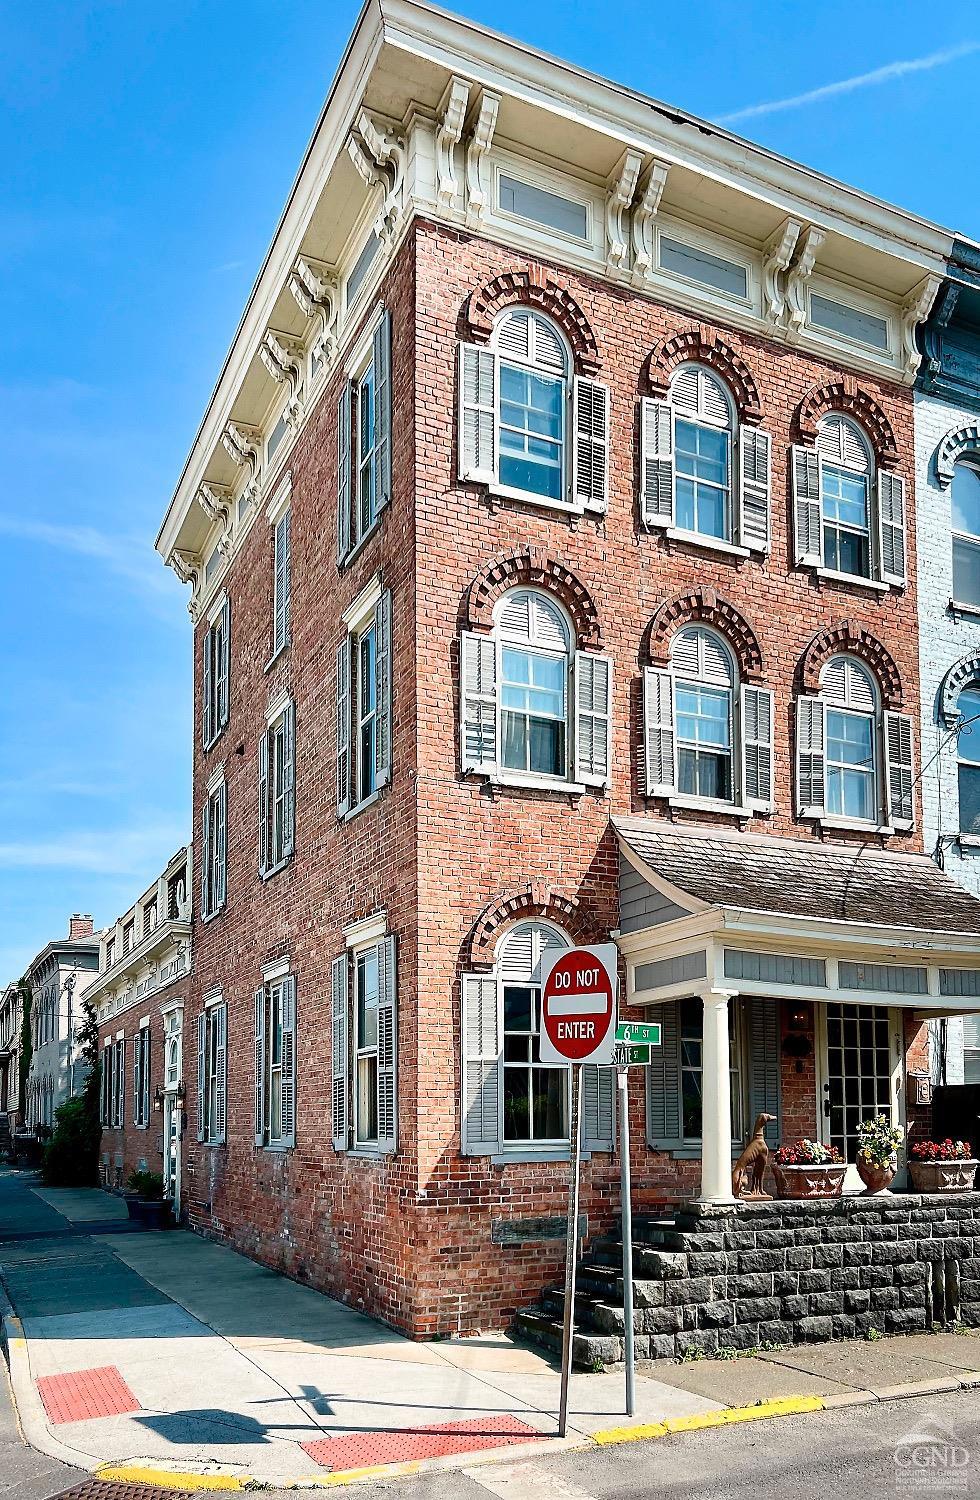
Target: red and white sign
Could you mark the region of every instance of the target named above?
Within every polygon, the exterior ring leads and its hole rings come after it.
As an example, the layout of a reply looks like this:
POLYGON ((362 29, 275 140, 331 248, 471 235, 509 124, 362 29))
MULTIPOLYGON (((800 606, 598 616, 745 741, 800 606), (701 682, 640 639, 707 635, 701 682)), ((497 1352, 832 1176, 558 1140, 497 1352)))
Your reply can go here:
POLYGON ((611 943, 568 950, 557 955, 543 976, 539 1056, 542 1063, 613 1063, 617 1020, 618 949, 611 943))

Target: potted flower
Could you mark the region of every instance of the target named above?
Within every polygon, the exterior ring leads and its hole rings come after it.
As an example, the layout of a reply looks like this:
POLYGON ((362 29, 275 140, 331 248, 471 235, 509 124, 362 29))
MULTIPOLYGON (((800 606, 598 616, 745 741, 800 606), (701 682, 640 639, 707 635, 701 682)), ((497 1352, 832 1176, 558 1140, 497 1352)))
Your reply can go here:
POLYGON ((947 1139, 941 1142, 929 1141, 917 1142, 912 1146, 909 1167, 914 1187, 918 1192, 929 1193, 970 1191, 973 1187, 978 1161, 972 1154, 970 1141, 947 1139))
POLYGON ((784 1199, 814 1199, 840 1196, 847 1167, 837 1148, 803 1138, 790 1145, 781 1145, 771 1157, 778 1197, 784 1199))
POLYGON ((165 1228, 169 1222, 169 1205, 163 1198, 163 1179, 160 1173, 140 1170, 132 1172, 127 1183, 127 1208, 130 1216, 152 1230, 165 1228))
POLYGON ((904 1138, 904 1130, 899 1126, 893 1126, 889 1117, 883 1113, 862 1122, 858 1128, 858 1146, 856 1158, 856 1167, 868 1193, 877 1193, 889 1187, 897 1171, 897 1150, 904 1138))

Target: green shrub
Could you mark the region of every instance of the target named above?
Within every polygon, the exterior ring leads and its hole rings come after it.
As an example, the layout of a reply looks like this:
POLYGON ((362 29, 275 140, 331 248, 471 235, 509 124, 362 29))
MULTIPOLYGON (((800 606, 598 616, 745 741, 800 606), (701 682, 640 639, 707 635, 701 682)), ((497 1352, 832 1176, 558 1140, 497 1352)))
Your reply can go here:
POLYGON ((163 1178, 160 1173, 149 1171, 139 1170, 131 1173, 127 1182, 127 1190, 137 1195, 141 1198, 151 1200, 161 1200, 163 1196, 163 1178))
POLYGON ((57 1109, 55 1120, 55 1127, 51 1138, 45 1149, 42 1166, 44 1180, 49 1186, 84 1187, 96 1185, 98 1178, 98 1161, 101 1132, 97 1111, 93 1111, 89 1097, 83 1095, 68 1100, 57 1109))

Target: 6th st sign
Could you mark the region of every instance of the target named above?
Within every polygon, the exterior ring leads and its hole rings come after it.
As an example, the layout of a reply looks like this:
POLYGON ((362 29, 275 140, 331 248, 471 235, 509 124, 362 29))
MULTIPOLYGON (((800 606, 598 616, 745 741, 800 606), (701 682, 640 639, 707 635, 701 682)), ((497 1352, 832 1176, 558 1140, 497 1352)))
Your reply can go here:
POLYGON ((616 1037, 617 948, 613 943, 586 948, 576 948, 559 954, 544 977, 541 1006, 540 1059, 542 1063, 585 1063, 611 1065, 613 1061, 616 1037))

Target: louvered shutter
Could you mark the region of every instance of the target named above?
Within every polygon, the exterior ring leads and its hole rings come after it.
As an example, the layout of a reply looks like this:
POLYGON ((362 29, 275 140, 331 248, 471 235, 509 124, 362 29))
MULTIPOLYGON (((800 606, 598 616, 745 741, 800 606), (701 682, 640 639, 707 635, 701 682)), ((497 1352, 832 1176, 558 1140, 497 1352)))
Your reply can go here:
POLYGON ((259 820, 259 868, 261 877, 266 874, 271 864, 269 844, 270 823, 269 786, 269 733, 267 729, 260 738, 258 745, 258 798, 259 820))
POLYGON ((394 1152, 397 1142, 397 988, 396 938, 389 935, 378 944, 379 993, 377 1019, 378 1024, 377 1065, 378 1091, 378 1149, 383 1152, 394 1152))
POLYGON ((614 1130, 616 1079, 615 1069, 607 1066, 583 1065, 580 1078, 583 1146, 586 1151, 611 1152, 615 1149, 614 1130))
POLYGON ((206 1028, 207 1022, 206 1013, 202 1011, 198 1016, 197 1099, 197 1140, 202 1143, 206 1138, 205 1097, 206 1079, 206 1028))
POLYGON ((643 676, 644 704, 644 745, 646 780, 646 795, 651 796, 671 795, 676 789, 676 763, 674 717, 673 678, 671 672, 647 666, 643 676))
POLYGON ((885 712, 884 719, 886 762, 887 809, 888 822, 898 829, 907 830, 914 826, 914 787, 912 721, 908 715, 894 712, 885 712))
POLYGON ((287 1148, 294 1148, 296 1139, 296 997, 295 978, 291 975, 283 978, 281 995, 282 1017, 281 1111, 280 1127, 281 1145, 287 1148))
POLYGON ((331 968, 331 1012, 332 1138, 334 1149, 338 1151, 347 1150, 349 1143, 349 1058, 348 1035, 348 959, 346 953, 333 960, 331 968))
POLYGON ((138 1032, 134 1037, 133 1058, 133 1125, 137 1126, 141 1123, 142 1115, 141 1108, 140 1063, 142 1039, 142 1033, 138 1032))
POLYGON ((284 649, 288 639, 290 594, 291 590, 291 514, 288 508, 276 524, 274 535, 274 622, 273 655, 284 649))
POLYGON ((151 1060, 152 1056, 150 1032, 149 1028, 144 1028, 143 1035, 144 1058, 143 1063, 143 1095, 142 1118, 144 1126, 148 1126, 149 1122, 151 1091, 152 1080, 151 1075, 151 1060))
POLYGON ((351 448, 352 432, 353 388, 351 381, 346 381, 339 397, 337 417, 337 552, 338 562, 343 562, 349 554, 351 547, 352 497, 352 459, 351 448))
POLYGON ((295 745, 295 704, 291 699, 284 710, 282 743, 283 747, 283 837, 282 858, 286 859, 292 856, 295 842, 295 790, 296 768, 295 745))
POLYGON ((661 1023, 661 1046, 651 1048, 651 1062, 647 1069, 647 1140, 652 1148, 660 1150, 677 1150, 682 1144, 679 1005, 675 1002, 668 1002, 656 1008, 652 1017, 661 1023))
POLYGON ((573 678, 574 725, 574 781, 593 786, 607 786, 610 778, 612 665, 610 657, 577 650, 574 657, 573 678))
POLYGON ((794 554, 797 565, 822 565, 821 475, 822 461, 816 449, 794 445, 792 452, 794 519, 794 554))
POLYGON ((205 629, 202 639, 202 742, 206 749, 214 736, 212 704, 212 665, 213 631, 210 627, 205 629))
POLYGON ((769 811, 773 803, 773 695, 770 690, 743 685, 741 692, 742 795, 745 805, 757 810, 769 811))
POLYGON ((462 343, 459 355, 458 469, 460 480, 490 484, 496 483, 498 476, 498 400, 499 372, 497 354, 486 347, 462 343))
POLYGON ((227 1060, 227 1003, 222 1003, 215 1007, 216 1040, 215 1045, 215 1117, 213 1139, 218 1143, 224 1143, 226 1139, 227 1060))
POLYGON ((218 726, 219 731, 228 725, 230 710, 230 676, 231 660, 230 647, 231 613, 230 601, 226 599, 222 608, 220 646, 220 661, 218 667, 218 690, 217 694, 218 726))
POLYGON ((797 787, 798 809, 801 816, 822 817, 825 812, 825 704, 821 698, 802 696, 797 699, 796 712, 797 787))
POLYGON ((744 547, 765 553, 769 551, 771 539, 771 438, 769 433, 759 428, 742 425, 739 431, 739 542, 744 547))
POLYGON ((461 723, 461 765, 464 772, 476 770, 492 773, 497 770, 497 662, 496 643, 492 636, 464 631, 460 637, 461 723))
POLYGON ((904 480, 898 475, 883 470, 878 473, 878 506, 879 552, 882 581, 901 585, 906 582, 906 556, 904 480))
POLYGON ((217 852, 215 906, 219 909, 225 905, 227 888, 227 782, 222 782, 219 788, 217 802, 217 825, 214 831, 217 852))
POLYGON ((345 635, 338 646, 336 656, 336 711, 337 733, 336 759, 337 763, 337 816, 344 816, 351 805, 351 650, 350 636, 345 635))
POLYGON ((375 381, 375 425, 373 462, 375 484, 376 510, 380 511, 391 500, 391 473, 392 393, 391 370, 391 312, 386 309, 373 337, 373 361, 375 381))
POLYGON ((117 1123, 121 1129, 125 1123, 125 1092, 126 1070, 126 1044, 124 1038, 117 1042, 117 1123))
POLYGON ((265 1080, 266 1062, 265 1037, 266 993, 265 986, 255 990, 254 999, 254 1137, 255 1145, 260 1147, 265 1144, 265 1080))
POLYGON ((609 418, 609 388, 604 384, 576 376, 573 382, 573 495, 574 502, 594 511, 606 512, 608 500, 609 418))
POLYGON ((641 518, 646 525, 672 525, 674 521, 673 411, 669 403, 644 397, 641 402, 640 422, 641 518))
POLYGON ((749 1114, 745 1124, 745 1139, 749 1139, 759 1113, 768 1113, 776 1118, 766 1126, 765 1136, 770 1146, 775 1147, 781 1138, 780 1039, 779 1005, 776 1001, 755 997, 744 999, 748 1011, 747 1020, 749 1114))
POLYGON ((500 1152, 501 1044, 497 978, 484 974, 464 974, 462 980, 461 1048, 462 1054, 462 1096, 461 1149, 464 1154, 491 1155, 500 1152))
POLYGON ((202 918, 207 917, 211 914, 210 903, 210 878, 212 862, 211 842, 210 797, 206 793, 202 809, 201 907, 202 918))
POLYGON ((392 618, 392 602, 390 590, 385 590, 377 603, 375 613, 376 666, 376 707, 375 730, 376 784, 380 788, 388 783, 391 772, 392 694, 392 647, 391 640, 392 618))

